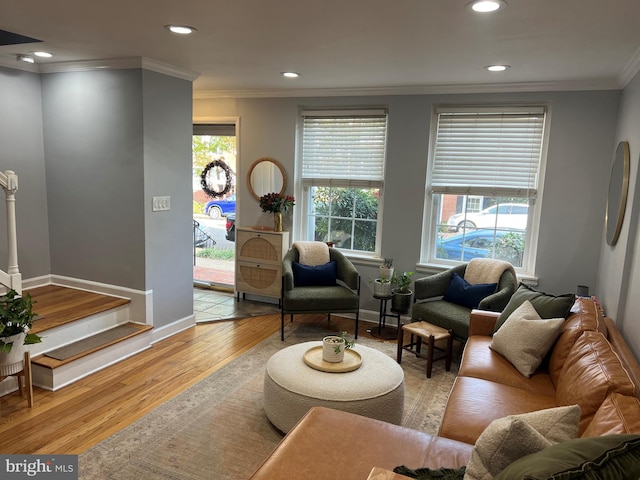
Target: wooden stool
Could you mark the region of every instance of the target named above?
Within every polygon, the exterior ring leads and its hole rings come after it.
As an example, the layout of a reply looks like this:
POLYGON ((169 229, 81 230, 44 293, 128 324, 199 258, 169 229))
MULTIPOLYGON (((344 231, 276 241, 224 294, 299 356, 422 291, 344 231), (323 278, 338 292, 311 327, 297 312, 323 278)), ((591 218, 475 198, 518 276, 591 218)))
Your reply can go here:
POLYGON ((406 350, 421 358, 426 358, 427 362, 426 369, 426 374, 427 378, 431 378, 433 360, 445 359, 446 371, 450 371, 452 355, 453 338, 452 331, 428 323, 424 321, 419 321, 404 325, 398 335, 397 363, 401 364, 402 351, 406 350), (446 340, 446 347, 443 349, 435 346, 435 341, 446 340), (427 343, 427 350, 426 354, 421 353, 422 342, 423 338, 427 343), (410 332, 410 343, 404 344, 404 332, 410 332), (434 349, 443 352, 442 356, 434 358, 434 349))

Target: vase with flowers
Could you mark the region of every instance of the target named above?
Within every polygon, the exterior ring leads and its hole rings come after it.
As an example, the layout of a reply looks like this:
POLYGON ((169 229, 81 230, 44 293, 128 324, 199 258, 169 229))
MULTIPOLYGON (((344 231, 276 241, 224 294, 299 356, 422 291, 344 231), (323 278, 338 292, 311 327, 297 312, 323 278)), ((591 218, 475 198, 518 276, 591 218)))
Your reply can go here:
POLYGON ((263 212, 269 212, 274 214, 274 231, 278 232, 282 232, 282 213, 285 213, 295 205, 295 201, 294 197, 290 195, 286 195, 276 192, 271 192, 260 197, 259 203, 263 212))

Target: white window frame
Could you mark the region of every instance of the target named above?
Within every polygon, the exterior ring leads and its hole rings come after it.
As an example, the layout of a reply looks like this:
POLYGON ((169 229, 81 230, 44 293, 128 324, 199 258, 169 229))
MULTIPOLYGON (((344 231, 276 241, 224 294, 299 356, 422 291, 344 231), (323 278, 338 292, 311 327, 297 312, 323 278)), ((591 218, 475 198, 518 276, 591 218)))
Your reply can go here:
POLYGON ((309 211, 312 207, 311 202, 311 187, 320 186, 342 188, 356 187, 367 188, 378 188, 379 190, 375 245, 374 252, 368 252, 341 248, 341 251, 350 257, 360 257, 364 259, 376 259, 381 257, 382 234, 384 194, 384 181, 387 159, 388 127, 388 110, 384 108, 377 108, 341 109, 330 109, 322 110, 301 108, 299 111, 297 127, 296 144, 295 194, 296 202, 301 208, 294 208, 294 240, 313 240, 313 232, 307 220, 309 211), (378 116, 384 115, 386 119, 384 150, 382 162, 382 170, 377 179, 354 179, 348 180, 331 177, 311 181, 303 176, 303 148, 304 120, 305 116, 340 117, 362 115, 369 116, 374 115, 378 116))
MULTIPOLYGON (((431 119, 427 174, 425 192, 425 205, 423 223, 421 258, 419 265, 428 271, 435 271, 445 269, 465 262, 435 258, 436 235, 438 211, 440 205, 435 202, 431 183, 433 172, 439 113, 446 112, 491 113, 510 113, 536 111, 542 110, 546 113, 543 127, 541 151, 537 179, 537 191, 530 201, 527 229, 525 239, 526 248, 522 266, 514 268, 521 280, 535 280, 535 264, 537 255, 538 237, 549 137, 551 114, 551 106, 547 104, 528 104, 526 105, 464 106, 434 105, 431 119)), ((471 195, 477 194, 477 190, 472 190, 467 193, 471 195)))

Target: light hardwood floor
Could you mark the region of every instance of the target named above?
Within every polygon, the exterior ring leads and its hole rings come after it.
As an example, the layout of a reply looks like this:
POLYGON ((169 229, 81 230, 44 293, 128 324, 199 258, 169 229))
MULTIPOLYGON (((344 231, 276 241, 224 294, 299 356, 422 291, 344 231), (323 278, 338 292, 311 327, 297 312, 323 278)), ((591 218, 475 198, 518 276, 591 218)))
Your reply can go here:
MULTIPOLYGON (((239 320, 200 324, 162 341, 145 351, 55 392, 34 388, 34 407, 29 409, 25 398, 15 392, 0 398, 0 452, 6 454, 16 453, 29 454, 79 454, 118 431, 231 361, 279 330, 281 317, 277 314, 239 320)), ((354 320, 332 316, 331 326, 327 323, 326 315, 296 315, 295 322, 341 331, 353 332, 354 320)), ((361 322, 359 336, 369 337, 366 323, 361 322)))

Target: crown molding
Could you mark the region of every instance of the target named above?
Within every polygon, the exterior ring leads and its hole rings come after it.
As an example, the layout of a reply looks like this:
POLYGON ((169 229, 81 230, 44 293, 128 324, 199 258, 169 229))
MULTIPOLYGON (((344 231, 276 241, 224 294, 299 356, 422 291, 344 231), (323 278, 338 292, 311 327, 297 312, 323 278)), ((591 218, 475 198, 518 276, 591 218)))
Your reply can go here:
POLYGON ((640 70, 640 47, 639 47, 629 61, 619 76, 618 81, 622 88, 626 87, 629 82, 633 79, 640 70))
POLYGON ((14 58, 10 60, 6 58, 0 58, 0 66, 34 73, 39 73, 39 68, 37 64, 31 64, 21 61, 16 60, 14 55, 14 58))
POLYGON ((263 98, 286 97, 318 97, 341 96, 371 96, 404 95, 447 94, 493 93, 541 92, 550 91, 620 90, 621 86, 615 78, 579 81, 553 82, 533 82, 490 84, 461 84, 385 87, 306 89, 286 89, 224 90, 194 91, 193 96, 195 100, 201 100, 225 98, 263 98))
POLYGON ((144 69, 190 81, 194 81, 199 75, 198 73, 180 68, 158 61, 142 57, 137 57, 133 58, 128 58, 101 60, 94 60, 67 62, 58 62, 43 64, 39 65, 39 73, 56 73, 86 71, 117 69, 144 69))

